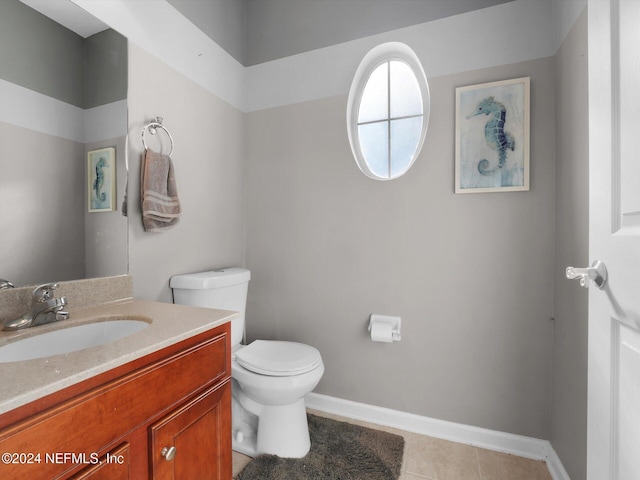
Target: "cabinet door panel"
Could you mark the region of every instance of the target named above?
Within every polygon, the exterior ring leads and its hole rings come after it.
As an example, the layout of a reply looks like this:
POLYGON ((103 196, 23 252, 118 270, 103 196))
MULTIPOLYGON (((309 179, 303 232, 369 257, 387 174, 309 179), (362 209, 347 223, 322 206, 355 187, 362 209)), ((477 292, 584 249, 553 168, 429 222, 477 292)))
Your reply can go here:
POLYGON ((209 390, 180 408, 151 427, 151 456, 153 480, 174 480, 189 479, 210 480, 227 480, 232 477, 231 466, 231 382, 227 381, 221 385, 209 390), (175 452, 172 456, 171 448, 175 448, 175 452))

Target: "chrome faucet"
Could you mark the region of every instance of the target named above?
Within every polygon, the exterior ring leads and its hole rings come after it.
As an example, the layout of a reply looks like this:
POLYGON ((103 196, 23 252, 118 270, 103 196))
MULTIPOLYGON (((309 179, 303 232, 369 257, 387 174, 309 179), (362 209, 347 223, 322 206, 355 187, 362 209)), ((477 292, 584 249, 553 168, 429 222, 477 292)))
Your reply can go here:
POLYGON ((2 330, 15 330, 37 326, 69 318, 69 313, 63 309, 67 302, 65 297, 55 298, 53 291, 59 287, 59 283, 49 283, 37 287, 33 292, 31 310, 18 319, 6 321, 3 326, 2 330))
POLYGON ((4 289, 15 288, 15 286, 9 281, 5 279, 1 278, 0 279, 0 290, 4 289))

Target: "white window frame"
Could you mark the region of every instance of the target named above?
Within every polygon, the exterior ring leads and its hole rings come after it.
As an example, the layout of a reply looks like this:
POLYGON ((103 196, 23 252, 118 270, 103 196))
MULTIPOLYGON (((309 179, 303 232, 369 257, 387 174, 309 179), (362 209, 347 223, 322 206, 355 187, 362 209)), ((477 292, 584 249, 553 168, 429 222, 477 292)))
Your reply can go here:
POLYGON ((347 128, 349 140, 354 157, 358 166, 363 173, 370 178, 382 181, 395 179, 405 174, 411 167, 420 153, 426 136, 430 111, 430 94, 427 79, 421 63, 414 51, 404 43, 396 42, 390 42, 379 45, 367 53, 361 62, 355 74, 349 93, 347 107, 347 128), (361 149, 358 127, 358 113, 363 93, 370 76, 377 67, 392 60, 398 60, 403 62, 411 68, 417 80, 422 98, 423 108, 423 119, 421 132, 417 147, 414 155, 405 171, 394 176, 386 177, 381 177, 373 173, 369 167, 361 149))

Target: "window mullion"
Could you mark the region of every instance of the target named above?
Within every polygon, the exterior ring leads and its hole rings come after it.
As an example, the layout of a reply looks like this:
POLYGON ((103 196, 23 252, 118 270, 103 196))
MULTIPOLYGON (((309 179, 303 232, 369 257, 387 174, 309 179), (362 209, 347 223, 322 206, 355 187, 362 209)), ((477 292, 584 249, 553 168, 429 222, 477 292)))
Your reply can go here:
POLYGON ((392 177, 391 176, 391 121, 391 64, 390 60, 387 64, 387 70, 388 74, 387 85, 388 90, 387 95, 388 105, 387 125, 388 139, 388 178, 392 177))
POLYGON ((367 125, 369 124, 385 122, 389 120, 393 121, 397 120, 401 120, 422 117, 424 117, 424 114, 417 114, 415 115, 409 115, 400 117, 384 118, 383 119, 360 122, 357 123, 358 126, 363 125, 367 125))

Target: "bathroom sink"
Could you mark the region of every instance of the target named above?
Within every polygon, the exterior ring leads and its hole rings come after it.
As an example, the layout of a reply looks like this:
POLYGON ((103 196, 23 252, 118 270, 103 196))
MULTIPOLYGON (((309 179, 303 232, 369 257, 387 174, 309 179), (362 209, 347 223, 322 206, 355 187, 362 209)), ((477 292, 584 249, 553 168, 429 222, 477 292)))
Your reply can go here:
POLYGON ((64 328, 20 339, 0 347, 0 363, 14 362, 48 357, 77 351, 102 345, 128 336, 140 331, 149 326, 151 319, 140 320, 136 319, 123 318, 107 320, 64 328))

